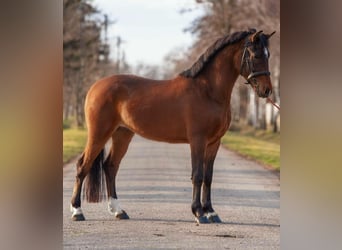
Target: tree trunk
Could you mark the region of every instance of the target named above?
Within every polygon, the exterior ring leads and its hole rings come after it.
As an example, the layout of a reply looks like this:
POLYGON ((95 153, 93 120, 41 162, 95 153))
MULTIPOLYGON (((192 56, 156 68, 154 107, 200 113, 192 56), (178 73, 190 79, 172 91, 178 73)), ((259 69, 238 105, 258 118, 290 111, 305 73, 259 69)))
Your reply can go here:
POLYGON ((259 123, 259 99, 257 95, 255 94, 254 93, 254 97, 255 109, 254 117, 253 121, 254 121, 253 127, 255 128, 259 128, 260 124, 259 123))
POLYGON ((265 130, 267 129, 266 118, 266 106, 264 102, 260 103, 259 102, 260 107, 260 111, 259 124, 259 128, 265 130))
POLYGON ((246 125, 248 121, 247 117, 248 111, 248 105, 249 97, 248 88, 245 87, 247 86, 240 86, 239 89, 240 102, 239 109, 239 120, 241 124, 246 125))
POLYGON ((84 80, 83 76, 82 69, 78 72, 78 79, 75 88, 75 110, 76 124, 79 128, 83 127, 84 120, 83 115, 83 98, 83 80, 84 80))

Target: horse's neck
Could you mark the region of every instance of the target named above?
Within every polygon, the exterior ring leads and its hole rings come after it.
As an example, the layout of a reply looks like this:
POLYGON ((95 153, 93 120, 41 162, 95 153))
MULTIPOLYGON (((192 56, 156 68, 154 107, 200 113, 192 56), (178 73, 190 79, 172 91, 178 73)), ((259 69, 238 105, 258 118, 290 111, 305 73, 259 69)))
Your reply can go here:
POLYGON ((206 67, 202 75, 201 73, 199 80, 200 79, 210 86, 209 87, 210 96, 216 101, 229 106, 232 91, 234 84, 237 79, 239 72, 237 68, 237 63, 234 59, 237 52, 236 46, 231 46, 224 49, 217 55, 213 59, 206 67))

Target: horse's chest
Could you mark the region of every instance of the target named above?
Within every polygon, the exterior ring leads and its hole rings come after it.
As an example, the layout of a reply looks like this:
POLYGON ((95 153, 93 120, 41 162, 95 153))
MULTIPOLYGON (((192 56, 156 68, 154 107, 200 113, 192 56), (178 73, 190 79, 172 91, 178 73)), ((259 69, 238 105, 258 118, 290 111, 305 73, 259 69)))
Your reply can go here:
POLYGON ((229 127, 230 123, 230 119, 228 120, 227 116, 225 119, 224 117, 221 121, 221 125, 217 132, 218 136, 222 137, 225 134, 229 127))
POLYGON ((222 112, 221 114, 217 114, 217 115, 213 117, 212 122, 211 137, 214 137, 218 139, 222 137, 225 134, 229 127, 230 123, 230 112, 222 112))

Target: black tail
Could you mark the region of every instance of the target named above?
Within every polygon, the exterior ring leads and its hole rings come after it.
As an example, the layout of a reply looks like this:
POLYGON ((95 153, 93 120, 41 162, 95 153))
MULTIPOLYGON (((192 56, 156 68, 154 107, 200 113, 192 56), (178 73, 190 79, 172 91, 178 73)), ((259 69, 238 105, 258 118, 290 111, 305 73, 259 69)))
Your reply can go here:
POLYGON ((100 154, 98 155, 94 161, 89 173, 88 174, 85 180, 83 194, 83 199, 85 195, 87 202, 92 203, 96 203, 102 201, 104 197, 105 185, 105 181, 103 169, 104 157, 104 150, 101 150, 100 154))

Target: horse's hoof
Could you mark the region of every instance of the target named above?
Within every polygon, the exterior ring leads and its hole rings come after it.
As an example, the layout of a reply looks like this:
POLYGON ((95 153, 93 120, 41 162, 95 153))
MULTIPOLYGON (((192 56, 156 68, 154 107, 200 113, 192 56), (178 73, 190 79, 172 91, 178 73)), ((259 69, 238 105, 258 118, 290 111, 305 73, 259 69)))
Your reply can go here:
POLYGON ((196 222, 199 224, 206 224, 210 223, 210 222, 206 216, 199 216, 201 217, 196 217, 196 222))
POLYGON ((84 221, 85 219, 84 215, 82 214, 75 214, 77 215, 73 215, 72 218, 73 221, 84 221))
POLYGON ((125 219, 129 219, 129 217, 125 211, 123 209, 121 213, 116 213, 115 218, 120 220, 125 219))
POLYGON ((208 213, 206 216, 208 220, 212 223, 222 223, 222 222, 219 216, 214 212, 212 213, 208 213))

